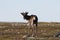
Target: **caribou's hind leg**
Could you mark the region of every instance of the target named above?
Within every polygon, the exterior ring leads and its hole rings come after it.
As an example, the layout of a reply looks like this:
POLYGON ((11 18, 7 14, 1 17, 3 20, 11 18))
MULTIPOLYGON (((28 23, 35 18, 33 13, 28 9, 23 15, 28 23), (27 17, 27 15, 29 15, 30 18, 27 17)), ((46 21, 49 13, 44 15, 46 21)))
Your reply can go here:
POLYGON ((32 27, 33 32, 32 35, 33 33, 36 38, 37 36, 37 25, 38 23, 35 19, 33 22, 33 29, 32 27))

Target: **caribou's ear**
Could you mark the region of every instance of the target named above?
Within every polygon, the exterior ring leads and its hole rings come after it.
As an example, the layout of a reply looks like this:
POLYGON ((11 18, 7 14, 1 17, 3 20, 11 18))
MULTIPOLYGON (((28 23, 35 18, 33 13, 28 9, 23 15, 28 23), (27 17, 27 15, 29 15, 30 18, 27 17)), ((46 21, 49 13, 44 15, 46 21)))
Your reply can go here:
POLYGON ((23 11, 22 13, 19 14, 23 15, 23 11))
POLYGON ((19 13, 22 15, 23 15, 23 13, 19 13))
POLYGON ((27 16, 28 13, 29 12, 25 12, 27 16))

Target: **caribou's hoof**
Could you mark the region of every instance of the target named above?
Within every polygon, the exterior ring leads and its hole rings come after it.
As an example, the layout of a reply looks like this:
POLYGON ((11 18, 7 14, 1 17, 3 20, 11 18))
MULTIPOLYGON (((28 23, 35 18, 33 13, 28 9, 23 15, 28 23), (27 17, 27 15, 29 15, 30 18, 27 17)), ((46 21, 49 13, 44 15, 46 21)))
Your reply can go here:
POLYGON ((32 35, 24 35, 23 38, 30 37, 32 35))
POLYGON ((23 38, 26 38, 27 36, 28 35, 24 35, 23 38))
POLYGON ((38 37, 34 34, 32 34, 32 37, 38 37))

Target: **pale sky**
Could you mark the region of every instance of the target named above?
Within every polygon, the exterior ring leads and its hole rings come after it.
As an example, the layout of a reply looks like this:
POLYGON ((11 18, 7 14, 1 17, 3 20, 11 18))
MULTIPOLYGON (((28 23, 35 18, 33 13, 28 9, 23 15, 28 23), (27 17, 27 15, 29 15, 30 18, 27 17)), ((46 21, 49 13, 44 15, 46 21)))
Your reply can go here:
POLYGON ((29 11, 29 15, 33 14, 38 16, 38 21, 41 22, 60 22, 60 0, 0 0, 0 22, 25 22, 25 21, 20 13, 23 12, 27 11, 28 13, 29 11))

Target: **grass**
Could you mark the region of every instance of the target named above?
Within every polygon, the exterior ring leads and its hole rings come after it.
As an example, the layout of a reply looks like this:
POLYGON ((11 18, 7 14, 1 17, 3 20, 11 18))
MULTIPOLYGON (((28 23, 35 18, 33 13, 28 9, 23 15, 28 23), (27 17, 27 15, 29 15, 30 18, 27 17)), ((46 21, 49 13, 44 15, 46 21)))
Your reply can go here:
MULTIPOLYGON (((60 38, 59 37, 55 37, 55 36, 59 31, 60 33, 60 23, 56 22, 40 22, 38 23, 37 32, 37 38, 32 39, 34 38, 28 38, 28 37, 24 39, 22 38, 23 36, 28 34, 28 27, 25 23, 15 22, 0 22, 0 40, 59 40, 60 38)), ((30 28, 29 32, 30 30, 30 33, 32 33, 32 29, 30 28)))

